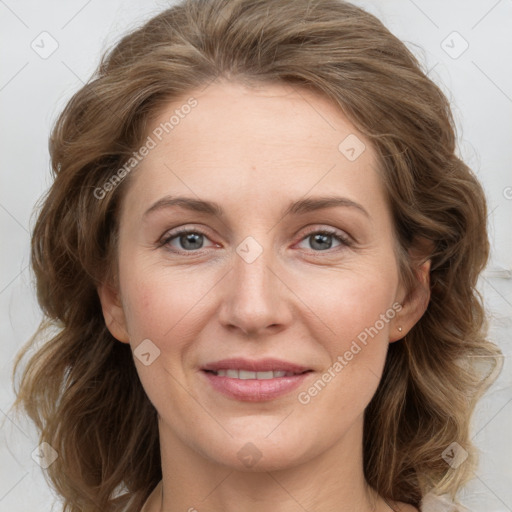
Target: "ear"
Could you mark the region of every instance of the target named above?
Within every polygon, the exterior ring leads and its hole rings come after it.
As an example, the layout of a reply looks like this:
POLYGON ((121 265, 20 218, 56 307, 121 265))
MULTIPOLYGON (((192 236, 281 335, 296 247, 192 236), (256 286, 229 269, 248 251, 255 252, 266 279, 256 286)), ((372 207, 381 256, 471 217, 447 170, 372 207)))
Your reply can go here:
POLYGON ((408 293, 401 287, 400 294, 397 298, 398 302, 402 305, 402 309, 398 312, 394 319, 394 323, 391 330, 389 342, 393 342, 402 339, 413 327, 418 322, 425 312, 428 306, 430 299, 430 277, 431 259, 425 260, 425 254, 433 254, 426 248, 431 249, 430 245, 427 241, 423 241, 413 249, 409 251, 410 260, 414 266, 415 282, 412 288, 408 293), (397 330, 400 326, 401 330, 397 330))
POLYGON ((97 289, 101 304, 106 326, 114 338, 123 343, 129 343, 129 338, 126 326, 126 321, 124 312, 118 291, 111 286, 103 282, 97 289))

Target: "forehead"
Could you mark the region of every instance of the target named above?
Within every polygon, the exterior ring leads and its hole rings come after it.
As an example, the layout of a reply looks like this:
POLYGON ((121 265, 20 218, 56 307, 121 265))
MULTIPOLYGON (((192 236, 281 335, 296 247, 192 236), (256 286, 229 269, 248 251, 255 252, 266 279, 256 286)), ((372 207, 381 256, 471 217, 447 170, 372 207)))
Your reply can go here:
POLYGON ((148 124, 147 136, 153 146, 133 173, 128 196, 137 195, 136 205, 145 205, 165 194, 181 194, 246 206, 262 204, 271 197, 275 200, 296 199, 308 194, 343 193, 360 197, 371 193, 383 195, 377 174, 374 150, 335 104, 318 93, 286 84, 260 84, 251 86, 228 82, 215 82, 203 89, 199 88, 171 101, 154 116, 148 124))

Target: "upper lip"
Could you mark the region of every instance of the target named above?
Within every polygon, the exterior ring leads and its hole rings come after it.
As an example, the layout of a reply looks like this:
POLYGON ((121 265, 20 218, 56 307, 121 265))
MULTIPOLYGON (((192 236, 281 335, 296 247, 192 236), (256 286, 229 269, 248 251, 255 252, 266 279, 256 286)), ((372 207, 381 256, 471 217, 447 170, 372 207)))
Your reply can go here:
POLYGON ((283 371, 297 373, 302 373, 311 369, 301 365, 273 358, 267 358, 259 360, 253 360, 242 358, 231 358, 209 363, 203 366, 201 370, 218 371, 224 369, 234 369, 258 372, 269 371, 283 371))

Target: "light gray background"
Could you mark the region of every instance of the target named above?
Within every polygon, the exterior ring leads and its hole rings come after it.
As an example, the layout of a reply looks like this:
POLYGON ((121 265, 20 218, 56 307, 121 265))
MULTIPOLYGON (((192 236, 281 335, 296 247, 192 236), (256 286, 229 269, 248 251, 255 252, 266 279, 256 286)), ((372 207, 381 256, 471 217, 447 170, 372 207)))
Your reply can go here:
MULTIPOLYGON (((44 471, 30 456, 37 447, 37 435, 30 423, 7 413, 14 396, 10 380, 14 354, 33 333, 41 317, 35 299, 29 267, 29 233, 33 225, 32 211, 36 201, 50 184, 47 144, 51 125, 72 94, 88 80, 104 50, 123 33, 134 28, 170 4, 162 1, 122 0, 22 1, 0 0, 1 71, 0 75, 1 143, 0 231, 2 236, 0 271, 0 324, 2 356, 0 366, 0 420, 4 419, 0 448, 0 512, 60 510, 44 480, 44 471), (47 31, 59 46, 54 53, 44 59, 30 47, 38 45, 39 52, 50 51, 52 42, 49 36, 39 34, 47 31)), ((460 154, 477 173, 485 188, 489 200, 492 259, 479 284, 491 317, 491 339, 500 345, 505 355, 504 369, 500 378, 479 405, 473 424, 474 439, 481 452, 481 464, 476 477, 461 493, 462 502, 474 512, 512 512, 512 453, 510 437, 512 414, 511 336, 512 330, 512 170, 512 74, 510 52, 512 45, 512 0, 435 1, 417 0, 355 1, 374 14, 417 55, 432 79, 440 85, 451 101, 458 128, 460 154)))

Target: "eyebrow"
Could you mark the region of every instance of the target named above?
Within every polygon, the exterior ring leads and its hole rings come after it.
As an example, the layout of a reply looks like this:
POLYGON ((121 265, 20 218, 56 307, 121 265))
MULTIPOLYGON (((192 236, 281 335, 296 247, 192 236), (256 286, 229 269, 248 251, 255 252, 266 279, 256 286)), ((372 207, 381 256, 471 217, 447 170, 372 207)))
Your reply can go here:
MULTIPOLYGON (((321 196, 303 199, 290 203, 282 214, 283 217, 287 215, 299 215, 322 209, 337 207, 344 207, 353 208, 363 213, 366 217, 370 218, 370 215, 362 205, 347 198, 336 196, 321 196)), ((179 196, 175 197, 169 196, 165 196, 154 203, 143 215, 144 218, 153 212, 175 206, 192 211, 221 217, 225 215, 223 208, 217 203, 188 197, 179 196)))

